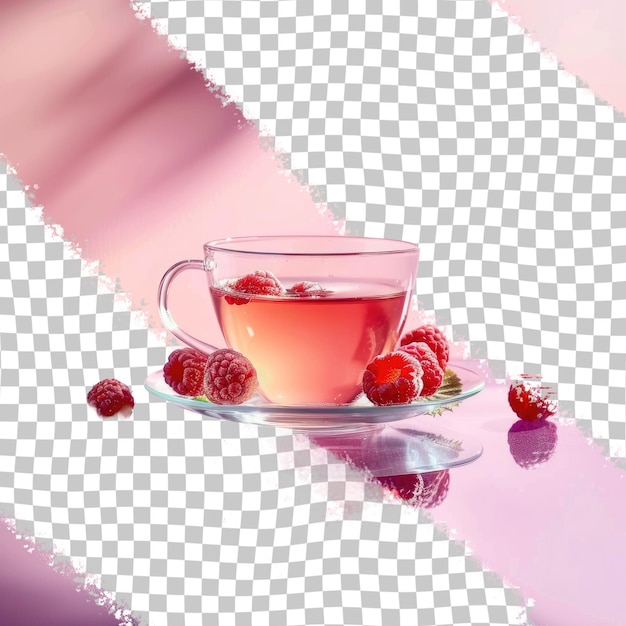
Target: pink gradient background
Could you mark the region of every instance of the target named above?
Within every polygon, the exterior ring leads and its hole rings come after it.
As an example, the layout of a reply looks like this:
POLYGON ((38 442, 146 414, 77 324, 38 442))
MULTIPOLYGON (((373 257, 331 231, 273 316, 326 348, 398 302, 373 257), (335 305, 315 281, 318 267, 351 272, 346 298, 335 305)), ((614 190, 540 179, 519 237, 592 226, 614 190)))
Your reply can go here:
POLYGON ((26 542, 19 539, 0 521, 0 623, 3 626, 114 626, 120 623, 113 615, 108 614, 105 608, 97 606, 85 591, 77 592, 76 586, 69 577, 58 574, 48 563, 47 557, 37 551, 27 552, 25 546, 26 542))
MULTIPOLYGON (((220 237, 255 234, 335 234, 332 215, 316 207, 307 192, 281 172, 271 153, 260 148, 258 134, 252 125, 246 125, 235 105, 225 107, 207 91, 203 78, 153 32, 149 22, 138 20, 125 0, 51 0, 44 4, 22 0, 0 6, 0 93, 11 95, 0 100, 0 148, 25 184, 38 185, 36 201, 44 206, 47 219, 64 227, 64 239, 77 243, 84 258, 101 261, 101 272, 121 280, 121 288, 129 294, 135 306, 146 311, 152 324, 159 326, 155 290, 164 271, 177 260, 202 257, 201 244, 220 237)), ((179 289, 199 292, 197 297, 173 310, 180 323, 213 343, 220 341, 217 326, 207 312, 210 305, 202 275, 181 276, 179 289)))
POLYGON ((520 468, 511 455, 507 438, 508 430, 516 420, 507 402, 507 385, 490 383, 480 394, 466 401, 451 413, 440 418, 443 427, 474 437, 478 436, 484 447, 483 455, 479 461, 451 472, 449 495, 440 506, 431 511, 433 521, 454 532, 454 538, 467 540, 474 554, 484 565, 500 574, 508 583, 519 587, 526 597, 535 600, 535 606, 528 611, 529 619, 538 626, 620 626, 626 613, 626 597, 623 591, 623 565, 626 561, 626 542, 624 538, 624 525, 626 521, 626 483, 624 472, 604 458, 602 451, 572 424, 558 423, 558 440, 554 454, 547 462, 530 469, 520 468))
POLYGON ((626 21, 626 2, 619 0, 489 0, 506 11, 512 20, 529 33, 530 37, 555 56, 566 71, 581 78, 599 99, 607 102, 621 112, 626 112, 626 85, 621 78, 624 74, 626 63, 626 39, 623 34, 626 21))
MULTIPOLYGON (((86 260, 101 260, 101 271, 119 280, 135 306, 143 308, 157 331, 155 287, 164 270, 177 259, 200 257, 202 243, 211 238, 249 234, 332 233, 339 229, 298 184, 281 173, 271 155, 260 148, 255 129, 244 124, 234 106, 224 107, 207 91, 202 79, 143 22, 136 19, 125 0, 50 0, 44 4, 28 0, 12 0, 0 4, 0 146, 24 183, 38 186, 36 201, 44 206, 47 219, 64 227, 65 239, 76 242, 86 260)), ((626 514, 623 473, 604 458, 573 425, 560 425, 556 457, 536 470, 521 470, 508 455, 506 436, 512 418, 501 389, 494 385, 454 413, 453 429, 480 434, 486 449, 480 462, 452 473, 450 496, 433 514, 436 522, 446 525, 473 548, 474 554, 537 603, 531 615, 536 624, 620 625, 625 608, 616 570, 626 557, 622 529, 626 514)), ((567 69, 589 83, 597 94, 623 108, 623 87, 613 77, 623 74, 622 38, 611 36, 625 8, 615 0, 592 3, 529 0, 502 2, 503 7, 522 14, 519 21, 560 57, 567 69), (586 12, 587 19, 574 18, 575 6, 586 12)), ((220 343, 216 324, 210 318, 203 277, 190 275, 177 289, 191 294, 175 312, 181 323, 211 342, 220 343)), ((7 584, 12 574, 0 566, 0 584, 7 584)))

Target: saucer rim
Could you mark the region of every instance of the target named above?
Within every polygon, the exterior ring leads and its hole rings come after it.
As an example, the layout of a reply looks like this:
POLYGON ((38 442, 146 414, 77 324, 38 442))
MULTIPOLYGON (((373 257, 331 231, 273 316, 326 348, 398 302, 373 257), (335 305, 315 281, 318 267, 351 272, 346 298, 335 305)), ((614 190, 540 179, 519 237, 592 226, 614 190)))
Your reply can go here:
MULTIPOLYGON (((485 380, 480 371, 468 366, 472 361, 460 360, 451 360, 447 367, 463 379, 463 373, 468 374, 474 379, 470 388, 453 396, 431 400, 419 400, 406 404, 380 406, 372 404, 318 404, 282 405, 270 403, 257 393, 250 402, 234 405, 219 405, 211 402, 177 394, 165 383, 162 369, 152 372, 144 382, 144 387, 151 393, 166 401, 196 412, 207 415, 215 412, 220 416, 228 414, 265 414, 278 416, 293 416, 310 417, 336 414, 337 420, 332 423, 341 424, 340 415, 347 418, 357 416, 362 419, 360 423, 380 423, 406 419, 407 414, 423 414, 451 404, 456 404, 475 395, 485 388, 485 380), (368 421, 368 416, 372 418, 384 416, 388 415, 388 419, 368 421), (163 389, 164 385, 168 390, 163 389)), ((273 422, 261 420, 258 424, 270 424, 273 422)), ((357 425, 355 420, 348 423, 357 425)))

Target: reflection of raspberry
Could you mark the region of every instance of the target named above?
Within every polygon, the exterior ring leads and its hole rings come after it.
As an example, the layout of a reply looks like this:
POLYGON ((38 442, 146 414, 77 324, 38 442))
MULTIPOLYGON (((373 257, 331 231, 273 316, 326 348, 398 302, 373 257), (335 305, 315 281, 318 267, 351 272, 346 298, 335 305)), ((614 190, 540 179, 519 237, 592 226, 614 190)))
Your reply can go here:
POLYGON ((165 382, 178 394, 186 396, 199 396, 204 394, 204 371, 207 358, 208 356, 192 348, 176 349, 168 358, 168 362, 164 365, 163 370, 165 382))
POLYGON ((115 379, 104 379, 92 387, 87 396, 88 405, 95 407, 97 412, 100 416, 107 417, 113 416, 125 408, 134 408, 134 399, 128 386, 115 379))
POLYGON ((362 384, 364 392, 371 402, 377 405, 409 404, 418 397, 423 387, 422 378, 423 371, 419 362, 412 356, 404 352, 396 351, 374 358, 367 367, 363 374, 362 384))
POLYGON ((302 297, 316 297, 328 295, 330 292, 322 287, 317 283, 306 281, 295 283, 295 284, 286 291, 291 295, 294 295, 302 297))
POLYGON ((403 335, 401 342, 402 346, 415 342, 423 342, 427 344, 436 355, 440 368, 445 371, 449 358, 449 346, 446 338, 442 331, 437 327, 433 325, 423 325, 403 335))
MULTIPOLYGON (((258 270, 251 274, 248 274, 236 280, 228 285, 229 289, 238 293, 254 295, 277 296, 284 294, 284 289, 280 282, 272 272, 263 270, 258 270)), ((229 304, 243 304, 249 301, 244 298, 239 298, 227 295, 225 298, 229 304)))
POLYGON ((442 470, 418 474, 399 475, 383 477, 377 479, 384 487, 389 489, 398 497, 416 507, 433 508, 441 504, 448 494, 450 479, 448 470, 442 470))
POLYGON ((419 361, 423 370, 422 382, 423 380, 423 388, 420 395, 427 397, 435 393, 443 381, 444 373, 438 362, 436 355, 426 343, 422 342, 415 342, 402 346, 399 350, 411 355, 419 361))
POLYGON ((515 422, 508 432, 508 443, 511 454, 516 463, 526 469, 532 468, 549 460, 554 454, 558 440, 556 424, 549 420, 536 420, 532 422, 519 420, 515 422))
POLYGON ((511 384, 508 395, 508 400, 511 407, 518 417, 523 420, 530 421, 545 419, 555 414, 558 406, 552 397, 553 393, 549 387, 540 385, 541 376, 523 375, 511 384))
POLYGON ((210 354, 206 363, 204 378, 204 392, 209 401, 219 405, 236 404, 242 404, 251 398, 258 386, 257 373, 250 361, 240 353, 230 349, 221 349, 210 354))

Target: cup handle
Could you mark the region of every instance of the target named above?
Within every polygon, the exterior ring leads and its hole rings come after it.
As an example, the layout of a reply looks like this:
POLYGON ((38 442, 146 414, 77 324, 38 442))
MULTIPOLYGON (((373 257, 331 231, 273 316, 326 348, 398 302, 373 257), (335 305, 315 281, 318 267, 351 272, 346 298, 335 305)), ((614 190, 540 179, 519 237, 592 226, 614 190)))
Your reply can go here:
POLYGON ((169 268, 165 273, 159 285, 158 292, 158 301, 159 313, 161 320, 166 328, 177 338, 184 343, 204 353, 208 354, 219 349, 218 348, 201 340, 194 337, 179 327, 173 318, 168 308, 168 303, 169 289, 172 282, 177 275, 183 271, 190 269, 206 271, 205 263, 201 260, 187 260, 178 262, 169 268))

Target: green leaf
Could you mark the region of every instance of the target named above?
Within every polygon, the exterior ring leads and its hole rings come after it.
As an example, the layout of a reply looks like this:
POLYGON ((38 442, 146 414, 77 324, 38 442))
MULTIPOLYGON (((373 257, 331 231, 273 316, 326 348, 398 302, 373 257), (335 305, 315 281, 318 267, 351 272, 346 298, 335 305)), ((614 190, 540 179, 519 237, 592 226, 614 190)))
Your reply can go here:
MULTIPOLYGON (((457 374, 450 369, 446 369, 442 383, 435 393, 427 398, 424 398, 425 401, 430 401, 443 400, 455 397, 462 392, 462 383, 457 374)), ((458 402, 437 407, 428 413, 431 415, 441 415, 446 411, 451 411, 454 407, 460 406, 458 402)))
POLYGON ((437 400, 450 398, 456 396, 462 392, 462 384, 460 379, 456 373, 449 369, 446 369, 442 383, 435 393, 427 398, 429 400, 437 400))

